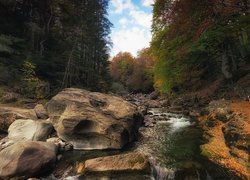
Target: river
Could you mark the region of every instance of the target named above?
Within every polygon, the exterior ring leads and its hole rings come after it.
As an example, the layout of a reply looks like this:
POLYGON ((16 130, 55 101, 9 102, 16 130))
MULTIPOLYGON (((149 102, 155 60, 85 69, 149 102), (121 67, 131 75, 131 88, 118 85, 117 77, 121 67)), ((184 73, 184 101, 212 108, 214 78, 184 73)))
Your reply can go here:
POLYGON ((153 123, 154 125, 150 127, 142 127, 140 131, 143 135, 137 143, 138 144, 136 148, 140 151, 146 153, 149 157, 151 162, 153 173, 153 179, 160 180, 190 180, 204 180, 208 180, 212 179, 212 178, 205 169, 202 165, 200 155, 200 151, 199 146, 202 140, 202 133, 193 120, 188 117, 181 114, 169 113, 165 110, 161 108, 155 108, 149 110, 150 118, 154 120, 153 123))
POLYGON ((163 180, 211 180, 213 179, 202 165, 199 154, 199 146, 201 143, 201 132, 192 119, 181 114, 171 113, 162 108, 152 108, 148 110, 148 115, 145 116, 145 125, 140 128, 140 135, 138 141, 137 141, 121 150, 97 151, 71 151, 63 154, 63 159, 58 164, 56 169, 53 174, 42 179, 61 180, 93 179, 106 179, 135 180, 144 180, 148 179, 163 180), (84 176, 75 175, 75 169, 79 163, 91 158, 92 158, 129 152, 132 151, 136 151, 141 152, 147 155, 152 167, 152 173, 150 176, 146 175, 127 175, 123 174, 113 175, 112 174, 103 176, 102 177, 84 176))

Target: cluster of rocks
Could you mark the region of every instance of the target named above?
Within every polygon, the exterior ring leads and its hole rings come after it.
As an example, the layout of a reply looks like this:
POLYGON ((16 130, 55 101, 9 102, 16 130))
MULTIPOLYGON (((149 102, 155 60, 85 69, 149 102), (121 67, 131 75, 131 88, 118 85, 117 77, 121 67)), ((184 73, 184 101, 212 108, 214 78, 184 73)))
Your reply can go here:
POLYGON ((38 119, 39 116, 37 116, 40 112, 33 109, 25 109, 12 107, 2 106, 0 108, 0 125, 1 131, 8 133, 6 137, 0 140, 0 177, 9 178, 14 177, 18 177, 27 178, 27 177, 41 174, 51 169, 55 164, 57 156, 57 146, 51 143, 44 142, 51 134, 54 129, 52 125, 48 120, 43 119, 38 119))
MULTIPOLYGON (((0 131, 7 133, 7 137, 0 140, 0 177, 7 178, 18 177, 27 178, 37 176, 51 170, 55 165, 58 160, 58 156, 60 152, 73 149, 80 150, 111 149, 120 149, 137 138, 138 130, 143 121, 143 117, 136 105, 131 104, 119 97, 95 92, 91 92, 80 89, 69 88, 62 91, 54 97, 47 103, 45 108, 40 104, 33 109, 25 109, 14 107, 8 107, 5 105, 0 105, 0 131)), ((125 155, 123 156, 111 157, 110 163, 117 158, 134 162, 122 164, 123 168, 113 171, 126 171, 129 169, 135 170, 140 169, 147 169, 147 162, 145 157, 140 155, 125 155), (131 160, 137 156, 140 156, 139 160, 135 162, 131 160)), ((91 171, 91 163, 88 162, 85 169, 91 171)), ((99 168, 101 172, 104 166, 100 165, 99 168)), ((105 169, 110 172, 108 165, 105 169)), ((105 158, 103 163, 107 163, 105 158)))
POLYGON ((129 94, 125 96, 125 99, 137 105, 143 114, 146 115, 148 114, 148 109, 157 108, 164 108, 166 112, 181 114, 192 116, 200 116, 202 113, 203 107, 207 106, 208 102, 209 102, 208 99, 198 99, 196 95, 192 94, 188 94, 181 96, 177 98, 167 98, 161 97, 159 91, 156 90, 150 94, 129 94))
POLYGON ((160 95, 159 91, 156 90, 150 94, 129 94, 124 97, 124 98, 132 103, 137 105, 140 111, 143 113, 144 117, 144 126, 147 127, 153 127, 158 121, 167 120, 169 117, 169 113, 179 114, 194 117, 199 117, 205 111, 200 107, 204 107, 204 102, 200 101, 193 95, 187 95, 177 98, 162 98, 160 95), (166 113, 160 114, 154 113, 150 110, 159 108, 163 108, 166 113))
POLYGON ((142 110, 142 111, 148 108, 154 108, 169 107, 170 105, 170 101, 168 99, 162 98, 161 99, 160 92, 156 90, 149 94, 139 94, 141 93, 135 94, 128 94, 125 96, 124 97, 126 100, 131 102, 139 106, 142 110))

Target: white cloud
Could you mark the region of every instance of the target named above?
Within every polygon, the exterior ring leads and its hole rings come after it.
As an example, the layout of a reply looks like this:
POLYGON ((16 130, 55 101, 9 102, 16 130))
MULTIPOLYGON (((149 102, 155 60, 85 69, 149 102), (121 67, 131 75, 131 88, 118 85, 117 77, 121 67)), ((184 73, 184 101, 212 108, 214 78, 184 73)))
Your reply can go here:
POLYGON ((120 24, 124 26, 128 24, 129 22, 130 21, 126 18, 121 18, 119 21, 120 24))
MULTIPOLYGON (((137 51, 143 48, 148 47, 151 39, 151 34, 150 29, 152 21, 152 13, 146 12, 141 7, 134 4, 132 0, 111 0, 111 13, 113 17, 117 16, 120 18, 116 22, 120 25, 112 31, 111 38, 113 42, 113 47, 111 52, 111 56, 113 56, 120 52, 125 52, 125 51, 129 52, 135 56, 137 55, 137 51)), ((154 0, 142 0, 143 6, 150 6, 154 0)))
POLYGON ((145 13, 144 11, 136 10, 131 10, 129 14, 130 14, 131 18, 133 18, 133 20, 134 20, 136 24, 149 28, 151 27, 152 19, 152 14, 145 13))
MULTIPOLYGON (((111 0, 111 7, 113 7, 113 9, 111 11, 112 14, 124 14, 124 16, 127 15, 127 17, 125 18, 120 19, 119 22, 122 25, 127 25, 132 23, 132 24, 136 25, 140 25, 144 27, 150 28, 151 26, 152 17, 152 13, 147 13, 139 9, 139 7, 134 4, 133 4, 132 0, 111 0), (124 12, 125 11, 127 12, 124 12), (128 20, 125 20, 126 19, 128 20)), ((142 3, 146 4, 151 2, 152 1, 153 3, 153 0, 144 0, 142 1, 146 1, 142 3)))
POLYGON ((154 2, 154 0, 142 0, 142 2, 143 6, 148 7, 152 6, 152 5, 154 2))
POLYGON ((113 6, 114 10, 113 12, 117 14, 119 14, 123 12, 123 11, 128 9, 131 10, 135 9, 135 5, 130 1, 132 0, 111 0, 111 5, 113 6))
POLYGON ((151 36, 150 32, 145 30, 146 29, 141 29, 137 27, 133 27, 128 29, 123 29, 116 31, 112 33, 113 46, 113 50, 111 56, 113 56, 120 52, 125 52, 125 51, 129 52, 135 56, 137 55, 137 51, 145 47, 147 47, 149 46, 149 42, 151 38, 151 36))

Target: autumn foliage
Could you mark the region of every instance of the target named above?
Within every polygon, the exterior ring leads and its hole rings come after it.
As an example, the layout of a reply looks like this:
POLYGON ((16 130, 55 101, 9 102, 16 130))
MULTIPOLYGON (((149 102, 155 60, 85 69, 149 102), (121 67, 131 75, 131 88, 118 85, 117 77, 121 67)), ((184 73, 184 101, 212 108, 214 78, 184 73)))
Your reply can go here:
MULTIPOLYGON (((201 146, 201 154, 209 159, 216 164, 228 171, 223 173, 229 173, 238 177, 237 179, 249 179, 249 155, 247 147, 248 145, 248 138, 250 134, 250 103, 246 101, 236 101, 232 103, 224 101, 227 103, 226 107, 235 115, 226 121, 228 122, 223 122, 216 112, 211 112, 207 115, 199 117, 198 122, 201 128, 206 132, 204 136, 207 140, 206 143, 201 146), (226 132, 226 130, 232 133, 230 137, 226 132), (234 127, 233 130, 229 127, 230 123, 234 127), (211 122, 214 124, 211 126, 211 122)), ((219 112, 224 109, 220 106, 217 110, 219 112)))
POLYGON ((126 87, 131 91, 136 92, 148 92, 152 90, 153 88, 153 59, 150 51, 147 47, 139 52, 137 58, 133 57, 130 53, 126 52, 121 52, 116 55, 112 60, 110 66, 110 73, 113 80, 122 84, 126 87))
POLYGON ((172 89, 179 89, 179 92, 192 91, 198 90, 208 83, 217 79, 222 76, 226 78, 233 78, 239 72, 237 68, 239 63, 246 63, 250 56, 250 2, 246 0, 206 0, 202 1, 188 0, 156 0, 154 5, 153 14, 153 22, 152 26, 153 36, 151 44, 155 61, 154 71, 155 87, 159 89, 162 93, 170 94, 175 93, 172 89))

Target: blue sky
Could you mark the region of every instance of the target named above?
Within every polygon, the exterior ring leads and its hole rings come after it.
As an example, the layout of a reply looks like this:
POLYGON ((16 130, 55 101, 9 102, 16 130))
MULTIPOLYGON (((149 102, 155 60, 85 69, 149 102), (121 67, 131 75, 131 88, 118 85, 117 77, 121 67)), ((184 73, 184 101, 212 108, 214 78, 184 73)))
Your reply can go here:
POLYGON ((111 56, 115 55, 119 52, 124 52, 126 51, 132 53, 135 57, 138 50, 148 46, 151 39, 151 34, 150 30, 152 19, 152 8, 153 0, 111 0, 109 6, 109 20, 113 23, 114 27, 112 29, 111 38, 113 42, 113 47, 111 51, 111 56))

